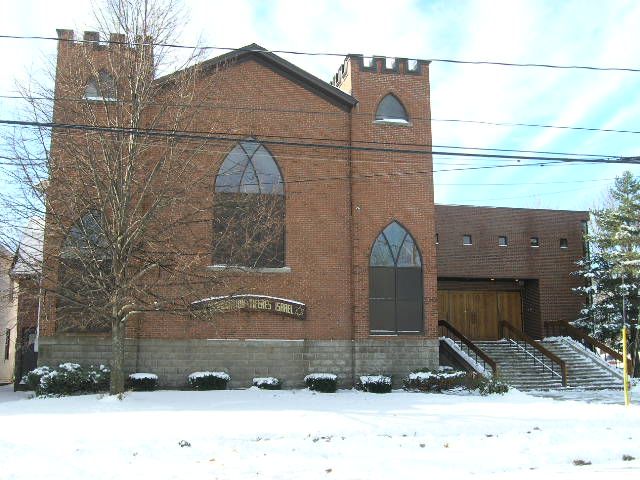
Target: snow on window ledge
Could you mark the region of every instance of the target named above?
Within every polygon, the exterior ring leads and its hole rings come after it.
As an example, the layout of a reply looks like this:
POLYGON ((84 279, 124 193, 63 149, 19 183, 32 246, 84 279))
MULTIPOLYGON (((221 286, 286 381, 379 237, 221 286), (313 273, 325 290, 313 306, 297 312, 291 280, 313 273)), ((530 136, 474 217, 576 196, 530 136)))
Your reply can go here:
POLYGON ((284 267, 250 267, 233 265, 219 264, 209 265, 205 268, 212 271, 241 271, 249 273, 291 273, 291 268, 286 266, 284 267))
POLYGON ((109 97, 95 96, 84 96, 84 99, 88 101, 92 101, 111 102, 117 102, 116 98, 109 97))
POLYGON ((412 126, 411 122, 405 119, 401 118, 384 118, 382 119, 378 119, 374 120, 373 124, 386 124, 391 125, 408 126, 412 126))

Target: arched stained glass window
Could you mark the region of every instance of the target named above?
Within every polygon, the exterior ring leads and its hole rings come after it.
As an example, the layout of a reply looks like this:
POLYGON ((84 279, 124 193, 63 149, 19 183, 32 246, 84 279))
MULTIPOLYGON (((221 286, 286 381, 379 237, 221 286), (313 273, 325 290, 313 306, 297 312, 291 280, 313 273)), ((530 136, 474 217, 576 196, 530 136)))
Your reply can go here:
POLYGON ((408 116, 404 107, 397 97, 392 94, 387 94, 381 101, 378 106, 375 119, 378 121, 384 121, 400 123, 408 123, 408 116))
POLYGON ((284 266, 285 240, 285 208, 284 186, 281 173, 276 160, 266 148, 252 137, 241 142, 227 155, 218 172, 215 185, 214 234, 213 257, 214 263, 235 266, 276 268, 284 266))
POLYGON ((369 282, 370 330, 372 334, 414 334, 423 332, 423 295, 422 262, 420 253, 411 234, 397 222, 392 222, 379 234, 371 250, 369 272, 369 282))
POLYGON ((228 154, 219 170, 216 180, 215 192, 230 192, 264 194, 284 194, 282 179, 278 166, 273 157, 266 148, 253 139, 249 139, 241 142, 228 154))
POLYGON ((110 326, 104 307, 108 302, 111 262, 111 257, 103 227, 104 223, 102 215, 96 211, 90 211, 81 217, 69 230, 63 242, 60 254, 60 266, 56 291, 57 295, 56 326, 58 332, 109 332, 110 326))
POLYGON ((61 256, 67 258, 91 255, 92 256, 99 256, 103 258, 108 255, 106 250, 107 244, 103 229, 103 220, 101 215, 96 211, 90 211, 74 224, 69 231, 64 241, 62 249, 61 256))

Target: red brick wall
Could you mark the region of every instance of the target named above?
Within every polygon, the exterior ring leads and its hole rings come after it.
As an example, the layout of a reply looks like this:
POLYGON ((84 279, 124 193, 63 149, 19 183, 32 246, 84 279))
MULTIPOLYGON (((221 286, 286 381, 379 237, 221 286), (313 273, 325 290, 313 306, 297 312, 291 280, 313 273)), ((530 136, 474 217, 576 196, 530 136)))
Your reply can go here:
MULTIPOLYGON (((352 213, 353 217, 353 257, 354 279, 355 338, 366 338, 369 334, 368 295, 368 270, 371 247, 381 231, 394 220, 403 225, 413 236, 422 254, 424 278, 424 335, 429 338, 437 338, 437 292, 434 236, 435 232, 433 187, 431 154, 353 151, 352 155, 353 175, 352 213)), ((385 58, 376 58, 374 72, 362 68, 360 58, 355 56, 348 59, 345 78, 341 88, 349 89, 359 103, 352 113, 351 140, 354 145, 367 146, 366 142, 379 142, 376 147, 395 149, 407 149, 406 144, 431 145, 428 64, 420 63, 415 74, 405 71, 406 62, 399 62, 398 72, 385 70, 385 58), (393 93, 404 105, 410 121, 407 125, 376 122, 375 115, 378 104, 388 93, 393 93)))
MULTIPOLYGON (((582 222, 588 220, 588 212, 576 211, 436 205, 436 217, 439 242, 437 246, 438 277, 442 279, 451 278, 462 279, 501 279, 538 280, 540 310, 537 314, 531 310, 530 315, 538 315, 543 320, 575 320, 579 310, 584 304, 584 298, 572 292, 572 288, 583 284, 581 277, 570 274, 578 269, 575 263, 583 257, 582 222), (508 236, 508 247, 498 246, 498 236, 508 236), (472 235, 473 245, 463 245, 463 237, 466 233, 472 235), (539 248, 530 247, 530 237, 539 237, 539 248), (568 248, 560 248, 560 238, 568 239, 568 248)), ((536 295, 530 293, 523 300, 526 318, 527 308, 531 309, 536 295)), ((529 332, 536 335, 542 334, 538 330, 529 332)))
MULTIPOLYGON (((342 339, 351 337, 349 211, 348 153, 336 150, 273 145, 267 146, 280 166, 286 185, 286 266, 292 269, 290 273, 255 274, 250 273, 237 276, 242 293, 255 293, 288 298, 304 302, 308 307, 307 320, 301 321, 281 316, 257 313, 220 315, 214 322, 205 322, 188 317, 165 314, 150 314, 131 322, 129 334, 136 334, 143 338, 287 338, 342 339), (324 177, 337 177, 338 180, 318 181, 324 177), (306 179, 319 180, 310 182, 298 182, 306 179)), ((186 129, 193 131, 235 134, 241 139, 252 135, 259 140, 264 138, 296 141, 298 137, 329 138, 342 145, 349 142, 349 113, 254 60, 225 66, 202 78, 195 92, 195 98, 208 98, 211 105, 224 108, 204 109, 186 129), (320 113, 296 113, 296 109, 320 113)), ((223 142, 207 142, 197 157, 200 170, 193 174, 193 178, 208 178, 208 183, 198 183, 192 188, 184 208, 196 205, 210 218, 214 203, 213 195, 215 176, 222 162, 235 143, 223 142)), ((198 238, 200 254, 204 251, 203 260, 195 269, 206 274, 206 266, 211 263, 211 223, 204 223, 183 233, 185 244, 195 248, 191 239, 198 238)), ((238 292, 238 288, 231 286, 225 290, 202 288, 193 299, 238 292)), ((43 330, 43 335, 54 335, 55 311, 51 301, 48 306, 49 320, 43 330)), ((61 49, 58 70, 68 72, 64 56, 67 48, 85 48, 72 44, 61 49)))

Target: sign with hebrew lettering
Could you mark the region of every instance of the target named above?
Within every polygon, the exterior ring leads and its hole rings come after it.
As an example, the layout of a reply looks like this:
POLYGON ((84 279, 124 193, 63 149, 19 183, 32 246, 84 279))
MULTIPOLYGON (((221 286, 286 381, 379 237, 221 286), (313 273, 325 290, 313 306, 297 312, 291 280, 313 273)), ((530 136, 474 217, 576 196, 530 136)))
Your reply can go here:
POLYGON ((191 304, 192 310, 199 311, 204 310, 213 313, 223 313, 241 311, 256 311, 286 316, 303 320, 306 315, 306 305, 300 302, 288 299, 281 298, 262 295, 233 295, 231 296, 212 297, 196 301, 191 304))

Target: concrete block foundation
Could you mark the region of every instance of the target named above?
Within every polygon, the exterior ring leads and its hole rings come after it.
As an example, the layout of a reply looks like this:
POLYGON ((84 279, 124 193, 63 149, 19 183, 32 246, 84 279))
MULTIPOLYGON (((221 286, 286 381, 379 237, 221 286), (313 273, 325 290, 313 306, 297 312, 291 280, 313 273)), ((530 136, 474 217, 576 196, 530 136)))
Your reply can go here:
MULTIPOLYGON (((281 379, 285 388, 299 388, 304 386, 303 377, 310 373, 333 373, 338 376, 340 388, 351 388, 358 376, 369 374, 386 374, 392 376, 395 386, 401 386, 402 377, 412 370, 421 367, 438 368, 438 341, 434 339, 411 339, 396 338, 387 340, 372 339, 364 340, 276 340, 194 339, 126 339, 125 373, 148 372, 157 374, 161 388, 187 388, 187 376, 194 371, 225 371, 232 377, 229 388, 245 388, 251 386, 253 377, 273 376, 281 379)), ((40 337, 38 364, 52 366, 65 362, 73 362, 85 365, 109 364, 111 351, 110 339, 78 336, 57 336, 53 337, 40 337)))

